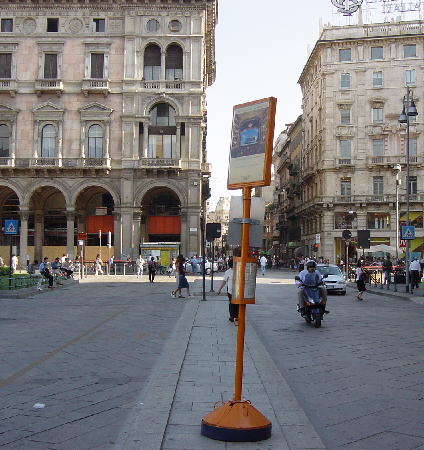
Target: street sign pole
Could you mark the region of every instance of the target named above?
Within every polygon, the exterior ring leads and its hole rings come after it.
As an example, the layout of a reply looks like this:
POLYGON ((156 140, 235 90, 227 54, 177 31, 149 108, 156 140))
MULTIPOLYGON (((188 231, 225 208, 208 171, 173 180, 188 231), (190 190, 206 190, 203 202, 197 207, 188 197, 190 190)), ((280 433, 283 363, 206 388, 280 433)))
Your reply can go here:
POLYGON ((9 249, 9 278, 8 289, 11 290, 12 288, 12 276, 13 272, 12 265, 12 250, 13 240, 13 236, 14 235, 10 234, 9 239, 10 248, 9 249))
POLYGON ((211 273, 211 285, 210 292, 214 292, 213 283, 214 264, 214 240, 212 240, 211 243, 212 256, 211 273))

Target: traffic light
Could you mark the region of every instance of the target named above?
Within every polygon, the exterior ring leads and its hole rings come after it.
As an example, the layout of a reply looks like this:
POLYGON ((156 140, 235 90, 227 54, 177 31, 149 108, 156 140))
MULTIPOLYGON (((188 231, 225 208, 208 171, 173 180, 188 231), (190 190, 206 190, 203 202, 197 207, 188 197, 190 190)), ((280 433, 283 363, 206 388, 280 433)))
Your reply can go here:
POLYGON ((221 224, 219 223, 207 223, 206 226, 206 240, 210 242, 217 238, 221 237, 221 224))
POLYGON ((313 243, 313 251, 316 252, 317 252, 319 248, 319 244, 315 243, 314 245, 313 243))

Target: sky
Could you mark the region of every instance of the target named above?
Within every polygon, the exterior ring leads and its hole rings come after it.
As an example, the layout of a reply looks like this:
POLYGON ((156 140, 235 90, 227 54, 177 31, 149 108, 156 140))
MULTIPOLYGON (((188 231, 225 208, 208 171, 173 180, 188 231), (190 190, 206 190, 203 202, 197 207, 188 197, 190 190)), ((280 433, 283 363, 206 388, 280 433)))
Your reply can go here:
MULTIPOLYGON (((207 144, 208 162, 212 163, 212 173, 210 183, 212 197, 210 203, 212 210, 220 196, 240 195, 240 191, 226 191, 229 149, 231 134, 232 111, 233 105, 272 96, 277 98, 277 109, 274 139, 286 128, 285 124, 294 122, 301 113, 301 90, 297 82, 309 55, 319 37, 320 23, 338 25, 357 23, 358 16, 357 12, 350 18, 343 17, 329 0, 290 1, 286 0, 219 0, 219 15, 216 30, 216 55, 217 71, 215 83, 207 89, 208 125, 207 144)), ((383 21, 377 2, 383 0, 364 0, 363 19, 367 22, 376 22, 383 21), (365 5, 366 1, 372 1, 375 5, 365 5)))

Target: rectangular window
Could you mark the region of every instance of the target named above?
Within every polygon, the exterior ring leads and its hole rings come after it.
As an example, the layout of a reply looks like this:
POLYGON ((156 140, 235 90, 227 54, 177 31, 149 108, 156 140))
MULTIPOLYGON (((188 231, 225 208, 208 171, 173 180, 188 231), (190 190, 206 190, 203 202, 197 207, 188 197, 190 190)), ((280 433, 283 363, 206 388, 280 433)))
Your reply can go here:
POLYGON ((383 123, 383 108, 377 107, 379 108, 372 108, 372 123, 378 124, 383 123))
POLYGON ((348 180, 341 180, 340 184, 340 188, 341 196, 346 197, 350 197, 351 195, 351 181, 350 179, 348 180))
POLYGON ((92 26, 92 31, 95 32, 104 32, 105 30, 105 19, 93 19, 92 26))
POLYGON ((340 112, 340 123, 343 124, 347 124, 347 125, 351 124, 351 112, 350 108, 348 109, 341 109, 340 112))
POLYGON ((417 138, 410 138, 409 141, 409 161, 415 163, 417 162, 417 138))
POLYGON ((346 89, 350 88, 351 84, 350 79, 350 73, 342 73, 340 76, 340 88, 342 89, 346 89))
POLYGON ((383 59, 383 47, 381 46, 377 47, 371 47, 371 58, 372 60, 376 60, 383 59))
POLYGON ((13 19, 1 19, 1 32, 12 32, 13 30, 13 19))
POLYGON ((372 156, 377 157, 383 156, 384 154, 384 140, 382 139, 373 139, 372 142, 372 156))
POLYGON ((44 53, 44 79, 58 79, 57 60, 58 55, 56 54, 50 54, 46 53, 45 55, 44 53))
POLYGON ((409 70, 405 70, 405 85, 408 86, 415 86, 416 84, 416 73, 415 69, 411 69, 409 70))
POLYGON ((91 56, 91 78, 96 79, 103 79, 104 77, 104 54, 102 53, 92 53, 91 56))
POLYGON ((384 191, 383 182, 383 177, 381 176, 374 176, 373 179, 373 194, 378 196, 383 195, 384 191))
POLYGON ((349 159, 350 161, 351 155, 351 145, 352 141, 350 140, 340 140, 340 158, 345 159, 349 159))
POLYGON ((176 158, 176 135, 149 135, 149 147, 148 158, 176 158))
POLYGON ((415 57, 417 56, 416 51, 416 44, 408 44, 410 45, 405 45, 403 46, 404 54, 404 58, 408 58, 415 57))
POLYGON ((160 80, 161 68, 161 66, 144 66, 144 79, 147 81, 155 81, 160 80))
POLYGON ((390 214, 384 213, 367 213, 367 228, 370 229, 390 229, 390 214))
POLYGON ((342 62, 351 61, 351 50, 350 48, 348 49, 339 49, 339 62, 342 62))
POLYGON ((408 188, 409 194, 414 195, 418 194, 417 193, 417 177, 415 176, 410 176, 409 179, 408 188))
POLYGON ((383 75, 382 71, 374 71, 372 77, 372 81, 373 87, 382 87, 383 83, 383 75))
POLYGON ((12 55, 11 53, 0 53, 0 79, 10 79, 11 77, 11 73, 12 55))
POLYGON ((47 18, 47 32, 58 32, 59 30, 59 19, 57 18, 47 18))

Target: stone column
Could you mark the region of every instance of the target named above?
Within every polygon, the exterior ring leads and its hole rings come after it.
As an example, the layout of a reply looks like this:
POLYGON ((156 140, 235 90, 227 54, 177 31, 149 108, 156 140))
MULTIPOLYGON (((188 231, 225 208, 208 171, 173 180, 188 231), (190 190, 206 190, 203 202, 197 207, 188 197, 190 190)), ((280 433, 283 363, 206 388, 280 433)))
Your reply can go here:
POLYGON ((173 155, 173 158, 177 159, 181 159, 181 124, 179 123, 177 123, 176 130, 176 148, 175 155, 173 155))
POLYGON ((164 50, 161 54, 161 75, 160 79, 163 80, 167 79, 166 78, 166 53, 164 50))
POLYGON ((21 208, 19 212, 20 218, 20 248, 19 255, 20 255, 19 259, 21 267, 26 267, 27 263, 27 260, 29 260, 28 249, 28 223, 29 213, 27 209, 21 208))
POLYGON ((105 123, 105 127, 104 146, 104 158, 109 159, 110 157, 109 145, 110 141, 110 121, 106 121, 105 123))
POLYGON ((139 252, 139 245, 141 242, 141 213, 142 212, 138 211, 133 213, 133 243, 132 241, 133 247, 133 258, 138 256, 139 252))
POLYGON ((142 157, 144 158, 148 158, 152 156, 150 155, 149 154, 148 142, 149 130, 149 124, 146 120, 146 122, 144 122, 143 137, 143 144, 142 157))
POLYGON ((357 210, 356 212, 357 216, 357 229, 358 229, 362 230, 367 229, 367 215, 366 211, 361 210, 357 210))
POLYGON ((43 211, 36 210, 34 214, 34 258, 41 262, 43 258, 43 253, 42 255, 43 250, 44 232, 44 215, 43 211))
POLYGON ((68 256, 70 259, 74 259, 75 255, 74 254, 74 243, 75 211, 73 210, 67 210, 66 212, 67 224, 67 252, 68 256))
POLYGON ((121 213, 122 235, 122 251, 127 255, 132 256, 133 250, 132 240, 133 230, 133 213, 132 208, 121 208, 121 213))
POLYGON ((188 212, 185 208, 181 208, 181 227, 180 242, 181 250, 182 254, 186 257, 188 256, 189 246, 189 237, 188 216, 188 212))
POLYGON ((121 213, 118 211, 114 211, 113 216, 114 214, 114 255, 116 259, 120 259, 122 254, 122 243, 121 222, 121 213))

